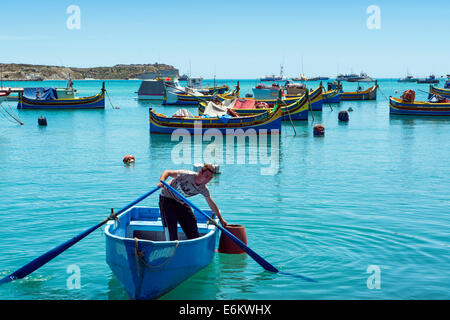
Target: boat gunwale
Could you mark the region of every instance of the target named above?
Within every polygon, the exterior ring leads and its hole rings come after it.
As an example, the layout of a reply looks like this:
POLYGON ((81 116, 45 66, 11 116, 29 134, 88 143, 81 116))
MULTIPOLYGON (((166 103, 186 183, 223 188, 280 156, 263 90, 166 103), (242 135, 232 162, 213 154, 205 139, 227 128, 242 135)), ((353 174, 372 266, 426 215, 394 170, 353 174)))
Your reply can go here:
MULTIPOLYGON (((195 243, 210 237, 214 235, 219 229, 211 223, 210 225, 205 229, 209 231, 202 236, 197 238, 191 239, 180 240, 170 241, 159 241, 144 239, 136 238, 140 242, 158 245, 176 244, 178 242, 179 244, 184 243, 188 244, 189 243, 195 243)), ((135 238, 123 237, 121 236, 115 235, 110 232, 110 228, 116 224, 116 221, 108 221, 104 230, 104 234, 108 237, 114 239, 129 242, 136 242, 135 238)), ((133 206, 125 211, 116 217, 119 218, 126 214, 131 214, 130 210, 137 208, 148 208, 150 207, 133 206)), ((218 217, 213 220, 217 223, 219 223, 218 217)), ((141 220, 133 220, 136 221, 143 221, 141 220)), ((161 222, 161 228, 162 226, 162 220, 161 222)))

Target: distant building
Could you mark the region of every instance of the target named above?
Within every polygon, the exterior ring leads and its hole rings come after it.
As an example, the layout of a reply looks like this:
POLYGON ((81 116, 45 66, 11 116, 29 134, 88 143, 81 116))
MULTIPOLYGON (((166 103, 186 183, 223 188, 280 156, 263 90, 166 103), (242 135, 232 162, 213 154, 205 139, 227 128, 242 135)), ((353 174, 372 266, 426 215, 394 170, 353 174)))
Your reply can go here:
POLYGON ((179 76, 177 68, 172 70, 161 70, 158 72, 147 72, 133 75, 133 78, 142 79, 155 79, 159 77, 163 77, 165 78, 169 77, 172 78, 177 77, 179 76))

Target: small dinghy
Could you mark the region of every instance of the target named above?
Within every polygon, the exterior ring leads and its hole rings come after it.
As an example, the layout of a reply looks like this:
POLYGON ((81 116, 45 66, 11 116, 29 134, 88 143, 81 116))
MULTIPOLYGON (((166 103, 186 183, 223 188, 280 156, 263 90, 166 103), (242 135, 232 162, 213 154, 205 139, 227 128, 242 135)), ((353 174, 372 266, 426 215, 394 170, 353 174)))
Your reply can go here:
MULTIPOLYGON (((163 295, 211 263, 215 250, 218 232, 218 228, 212 224, 207 223, 207 218, 194 210, 200 237, 193 239, 187 240, 180 226, 178 226, 178 241, 167 241, 161 219, 159 208, 132 207, 118 216, 118 221, 109 221, 105 229, 106 241, 106 261, 130 298, 139 300, 144 299, 154 299, 163 295)), ((208 210, 202 211, 212 218, 212 212, 208 210)))

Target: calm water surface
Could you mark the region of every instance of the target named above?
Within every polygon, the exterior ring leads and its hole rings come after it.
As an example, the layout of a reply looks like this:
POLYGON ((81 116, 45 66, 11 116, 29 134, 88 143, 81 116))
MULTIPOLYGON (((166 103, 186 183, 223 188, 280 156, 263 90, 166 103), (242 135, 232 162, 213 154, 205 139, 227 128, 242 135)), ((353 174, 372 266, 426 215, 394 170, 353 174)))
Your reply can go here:
MULTIPOLYGON (((293 277, 266 272, 248 256, 216 254, 213 263, 160 299, 450 299, 450 293, 450 228, 450 118, 390 116, 386 96, 399 94, 412 86, 416 91, 418 100, 426 98, 427 85, 397 83, 393 80, 381 80, 377 101, 349 102, 324 107, 307 121, 294 123, 295 131, 289 122, 283 124, 279 152, 279 169, 277 175, 261 175, 262 164, 225 163, 221 165, 222 174, 208 184, 212 195, 227 221, 246 226, 249 246, 282 271, 309 277, 318 281, 313 283, 293 277), (367 272, 370 265, 380 270, 380 289, 369 289, 367 284, 374 272, 367 272), (326 128, 325 138, 312 137, 312 127, 321 122, 326 128), (338 123, 338 111, 353 108, 348 124, 338 123)), ((0 277, 5 276, 46 251, 74 236, 108 216, 111 207, 119 209, 154 187, 164 169, 192 169, 192 164, 174 164, 170 151, 179 143, 163 136, 149 137, 148 107, 170 115, 179 107, 164 107, 158 104, 137 102, 136 95, 140 81, 107 81, 106 85, 116 110, 107 102, 106 110, 54 111, 15 110, 15 103, 9 103, 25 124, 21 126, 0 118, 0 277), (128 168, 121 161, 126 154, 135 155, 136 163, 128 168), (36 121, 41 114, 47 118, 48 127, 39 128, 36 121)), ((129 299, 105 261, 105 237, 102 230, 98 230, 26 278, 0 287, 0 299, 129 299), (70 289, 70 271, 73 264, 81 271, 81 289, 70 289)), ((79 96, 95 94, 101 89, 101 81, 74 81, 79 96)), ((8 82, 7 86, 65 86, 63 81, 47 81, 43 83, 8 82)), ((256 80, 240 80, 241 94, 249 93, 256 80)), ((153 196, 141 204, 157 207, 157 197, 153 196)), ((199 196, 191 199, 200 206, 207 207, 206 202, 199 196)), ((356 84, 344 83, 344 91, 354 91, 356 84)), ((217 81, 234 86, 237 80, 217 81)), ((196 107, 187 107, 195 115, 196 107)))

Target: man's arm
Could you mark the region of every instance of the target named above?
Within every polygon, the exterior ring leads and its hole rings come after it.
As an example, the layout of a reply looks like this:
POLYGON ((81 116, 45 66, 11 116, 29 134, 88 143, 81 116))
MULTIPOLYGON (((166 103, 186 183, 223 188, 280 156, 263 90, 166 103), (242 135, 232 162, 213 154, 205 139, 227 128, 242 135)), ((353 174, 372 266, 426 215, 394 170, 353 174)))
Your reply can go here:
MULTIPOLYGON (((174 170, 164 170, 160 178, 160 180, 164 181, 169 177, 176 178, 178 175, 178 171, 174 170)), ((165 186, 160 182, 158 182, 157 186, 161 188, 165 186)))
POLYGON ((227 223, 223 218, 217 206, 214 201, 213 201, 211 197, 205 197, 206 200, 213 213, 214 214, 218 216, 219 220, 223 227, 227 225, 227 223))

